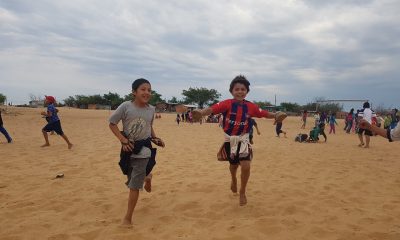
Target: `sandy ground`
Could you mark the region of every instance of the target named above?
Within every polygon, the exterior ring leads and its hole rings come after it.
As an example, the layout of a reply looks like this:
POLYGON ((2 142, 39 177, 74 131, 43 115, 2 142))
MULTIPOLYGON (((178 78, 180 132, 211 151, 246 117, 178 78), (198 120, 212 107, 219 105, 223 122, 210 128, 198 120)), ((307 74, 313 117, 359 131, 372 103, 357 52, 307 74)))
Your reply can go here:
POLYGON ((359 149, 357 135, 342 132, 344 121, 340 120, 336 135, 328 135, 328 143, 311 144, 294 142, 295 135, 301 132, 308 133, 312 121, 310 117, 306 132, 300 130, 300 118, 287 118, 282 128, 288 131, 288 138, 276 138, 271 120, 259 119, 258 124, 263 135, 255 136, 254 155, 247 195, 249 204, 240 208, 237 195, 230 193, 230 179, 227 162, 216 161, 216 153, 223 140, 222 130, 215 124, 183 124, 177 127, 174 114, 164 114, 153 123, 156 133, 166 142, 166 148, 158 150, 157 164, 154 170, 152 193, 142 192, 134 214, 134 224, 132 229, 120 228, 119 224, 126 209, 128 190, 124 184, 125 179, 118 166, 120 144, 108 128, 109 111, 60 108, 60 113, 63 129, 75 146, 69 151, 65 142, 59 136, 50 136, 51 147, 45 148, 40 147, 44 142, 41 131, 46 121, 39 116, 40 109, 19 109, 10 109, 13 114, 3 114, 4 125, 14 139, 14 144, 7 144, 4 137, 0 135, 0 239, 212 239, 302 239, 306 240, 319 239, 364 240, 369 239, 400 240, 400 162, 399 143, 390 143, 379 137, 372 138, 370 149, 359 149), (53 179, 59 173, 64 173, 64 178, 53 179))

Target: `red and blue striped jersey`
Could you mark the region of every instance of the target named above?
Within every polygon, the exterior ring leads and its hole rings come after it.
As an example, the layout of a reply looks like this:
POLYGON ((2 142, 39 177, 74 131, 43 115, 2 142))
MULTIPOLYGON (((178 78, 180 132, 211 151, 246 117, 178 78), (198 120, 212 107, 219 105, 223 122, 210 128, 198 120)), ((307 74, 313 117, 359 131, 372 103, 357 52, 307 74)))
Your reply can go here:
POLYGON ((233 99, 228 99, 211 106, 213 113, 216 114, 223 113, 223 129, 226 134, 230 136, 238 136, 249 132, 251 126, 250 125, 249 121, 251 117, 255 117, 259 118, 268 116, 268 111, 260 109, 257 105, 253 103, 246 100, 240 101, 233 99))

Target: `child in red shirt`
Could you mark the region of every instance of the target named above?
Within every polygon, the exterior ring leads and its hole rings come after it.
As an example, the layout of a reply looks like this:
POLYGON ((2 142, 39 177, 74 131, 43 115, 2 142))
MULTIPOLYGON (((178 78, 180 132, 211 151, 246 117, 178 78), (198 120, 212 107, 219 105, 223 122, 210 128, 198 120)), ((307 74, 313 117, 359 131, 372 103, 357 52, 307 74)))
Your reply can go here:
MULTIPOLYGON (((252 151, 249 139, 249 134, 250 126, 249 122, 251 117, 255 117, 259 118, 263 117, 268 118, 275 118, 275 114, 261 109, 255 104, 246 100, 245 99, 250 89, 249 90, 250 83, 244 76, 240 75, 232 80, 229 90, 234 98, 232 99, 225 100, 202 110, 193 110, 193 116, 194 120, 198 120, 203 116, 222 113, 222 125, 225 135, 225 141, 218 155, 219 160, 226 160, 230 162, 231 184, 231 189, 233 193, 237 193, 237 179, 236 175, 239 164, 241 167, 241 177, 240 196, 239 203, 242 206, 247 204, 246 187, 250 174, 250 164, 252 157, 252 151)), ((284 114, 280 113, 281 120, 287 116, 284 114)))

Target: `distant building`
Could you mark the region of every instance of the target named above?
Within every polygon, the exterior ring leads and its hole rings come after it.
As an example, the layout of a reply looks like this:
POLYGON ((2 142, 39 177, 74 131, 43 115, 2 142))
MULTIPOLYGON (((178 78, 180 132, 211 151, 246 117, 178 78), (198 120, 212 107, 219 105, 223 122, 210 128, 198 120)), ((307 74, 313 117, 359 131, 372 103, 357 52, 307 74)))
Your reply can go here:
POLYGON ((31 100, 33 101, 29 101, 29 106, 35 108, 40 108, 44 107, 44 100, 31 100))
POLYGON ((95 109, 99 110, 97 109, 106 110, 111 110, 111 106, 110 105, 94 104, 88 104, 87 107, 87 109, 95 109))
POLYGON ((180 103, 176 103, 168 102, 169 103, 160 102, 155 105, 157 113, 158 112, 176 112, 176 107, 179 106, 183 106, 187 108, 187 110, 192 110, 198 108, 198 106, 196 105, 184 104, 180 103))
POLYGON ((270 112, 282 111, 286 110, 281 106, 269 105, 270 106, 265 106, 261 108, 264 110, 266 110, 270 112))

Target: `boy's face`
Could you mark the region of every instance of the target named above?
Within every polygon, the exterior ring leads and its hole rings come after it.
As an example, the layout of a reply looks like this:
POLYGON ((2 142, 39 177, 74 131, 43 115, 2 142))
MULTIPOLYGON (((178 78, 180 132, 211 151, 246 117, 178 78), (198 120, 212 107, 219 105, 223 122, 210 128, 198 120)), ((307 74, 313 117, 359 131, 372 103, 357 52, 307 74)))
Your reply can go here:
POLYGON ((136 91, 133 91, 133 95, 135 96, 135 101, 137 101, 141 103, 148 103, 151 97, 151 85, 147 83, 144 83, 140 85, 136 91))
POLYGON ((238 101, 244 100, 247 94, 247 89, 245 85, 240 83, 236 83, 233 87, 232 91, 231 93, 235 100, 240 100, 238 101))

